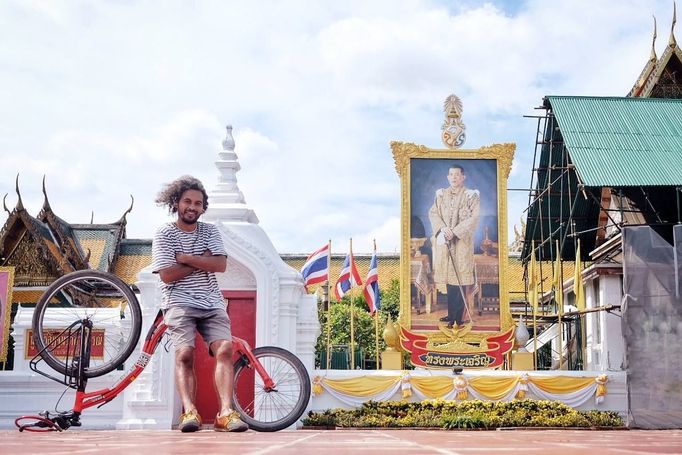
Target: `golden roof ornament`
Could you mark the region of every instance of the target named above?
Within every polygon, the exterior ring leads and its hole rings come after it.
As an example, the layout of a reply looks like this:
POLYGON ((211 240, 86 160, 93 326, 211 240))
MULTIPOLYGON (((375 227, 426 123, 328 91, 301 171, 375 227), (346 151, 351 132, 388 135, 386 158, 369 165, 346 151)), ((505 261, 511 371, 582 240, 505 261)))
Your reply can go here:
POLYGON ((676 23, 676 4, 674 1, 673 6, 673 16, 670 35, 669 41, 668 46, 674 49, 677 45, 676 40, 674 34, 674 30, 676 23))
POLYGON ((466 139, 465 130, 465 126, 461 119, 461 115, 463 110, 463 105, 460 99, 456 95, 452 94, 445 99, 444 108, 445 120, 442 127, 442 141, 449 149, 456 149, 462 146, 466 139))
POLYGON ((654 29, 652 43, 652 47, 651 52, 650 59, 653 63, 657 61, 657 57, 655 49, 655 43, 657 36, 657 27, 656 20, 655 16, 653 16, 654 24, 654 29))

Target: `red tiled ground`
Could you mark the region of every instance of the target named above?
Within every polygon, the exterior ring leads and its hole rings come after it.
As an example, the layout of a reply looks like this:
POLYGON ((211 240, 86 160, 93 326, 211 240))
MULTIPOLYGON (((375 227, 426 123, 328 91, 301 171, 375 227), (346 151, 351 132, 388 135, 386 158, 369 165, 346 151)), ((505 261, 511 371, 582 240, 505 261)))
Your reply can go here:
POLYGON ((118 453, 155 455, 168 454, 200 455, 213 453, 249 455, 264 454, 321 455, 352 454, 503 454, 521 454, 556 455, 592 453, 602 455, 655 454, 682 454, 682 430, 650 431, 639 430, 619 431, 547 430, 456 431, 420 430, 343 430, 325 431, 307 430, 261 433, 250 431, 243 433, 216 433, 209 430, 191 434, 184 434, 177 431, 93 431, 73 429, 62 433, 37 434, 6 430, 0 431, 0 454, 94 454, 101 455, 118 453))

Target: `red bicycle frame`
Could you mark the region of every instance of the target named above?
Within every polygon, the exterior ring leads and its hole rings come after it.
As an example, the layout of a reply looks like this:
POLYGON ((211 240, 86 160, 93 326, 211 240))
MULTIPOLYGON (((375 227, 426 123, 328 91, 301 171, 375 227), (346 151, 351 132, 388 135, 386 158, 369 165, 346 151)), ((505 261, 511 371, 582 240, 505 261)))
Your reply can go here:
MULTIPOLYGON (((87 379, 80 380, 77 386, 73 411, 76 418, 83 410, 91 407, 105 404, 115 398, 139 376, 146 367, 161 341, 162 337, 166 331, 167 327, 163 320, 163 313, 159 311, 147 334, 139 356, 137 360, 126 376, 121 379, 112 387, 85 393, 87 379)), ((246 357, 247 363, 252 366, 263 380, 264 388, 268 392, 274 390, 275 386, 274 382, 254 355, 248 343, 241 338, 233 337, 233 356, 237 358, 246 357)))

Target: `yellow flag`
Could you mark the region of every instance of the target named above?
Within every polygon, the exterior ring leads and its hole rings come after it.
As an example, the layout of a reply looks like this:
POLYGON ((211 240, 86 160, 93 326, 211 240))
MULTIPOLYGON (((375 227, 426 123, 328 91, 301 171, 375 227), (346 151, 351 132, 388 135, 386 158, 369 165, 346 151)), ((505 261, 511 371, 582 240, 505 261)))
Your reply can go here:
POLYGON ((585 299, 584 290, 582 278, 582 265, 580 251, 580 239, 578 239, 575 257, 574 285, 574 292, 576 301, 576 305, 577 309, 581 311, 586 309, 585 299))
POLYGON ((533 240, 532 245, 530 264, 528 272, 528 299, 534 314, 537 312, 538 300, 538 269, 535 257, 535 248, 533 240))
POLYGON ((563 315, 563 282, 561 278, 561 266, 560 253, 559 242, 557 239, 556 244, 556 257, 554 269, 553 280, 553 284, 555 295, 555 300, 557 304, 557 310, 560 315, 563 315))

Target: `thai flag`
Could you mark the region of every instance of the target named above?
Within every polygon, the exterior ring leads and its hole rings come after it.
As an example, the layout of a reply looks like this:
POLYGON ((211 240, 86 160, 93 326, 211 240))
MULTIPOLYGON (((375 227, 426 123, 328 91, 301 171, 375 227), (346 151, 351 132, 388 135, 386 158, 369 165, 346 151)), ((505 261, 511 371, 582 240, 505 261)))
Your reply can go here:
POLYGON ((368 274, 363 292, 369 307, 370 314, 374 314, 380 307, 380 295, 378 281, 378 262, 376 253, 374 253, 372 257, 368 274))
POLYGON ((335 294, 338 302, 340 301, 345 294, 353 287, 363 285, 353 257, 351 253, 346 257, 338 280, 335 287, 335 294))
POLYGON ((308 286, 314 284, 324 282, 328 280, 329 270, 328 256, 329 250, 329 244, 326 245, 312 253, 308 257, 301 270, 306 290, 308 292, 308 286))

